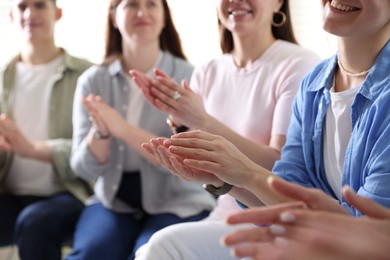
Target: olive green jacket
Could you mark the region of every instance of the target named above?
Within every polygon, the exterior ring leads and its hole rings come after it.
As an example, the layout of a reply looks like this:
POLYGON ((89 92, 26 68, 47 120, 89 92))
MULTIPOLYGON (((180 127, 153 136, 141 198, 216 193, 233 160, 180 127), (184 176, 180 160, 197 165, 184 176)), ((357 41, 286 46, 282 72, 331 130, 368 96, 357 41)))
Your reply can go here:
MULTIPOLYGON (((77 84, 78 77, 88 68, 93 64, 86 61, 71 56, 64 50, 64 62, 57 72, 50 99, 49 124, 48 134, 50 140, 46 140, 52 155, 52 164, 55 172, 67 190, 80 200, 84 202, 92 193, 92 187, 78 177, 71 170, 69 162, 72 144, 72 112, 74 92, 77 84)), ((12 118, 12 110, 15 99, 13 89, 15 77, 16 64, 20 58, 20 54, 0 69, 0 113, 5 113, 12 118)), ((4 191, 3 182, 4 178, 9 171, 13 160, 13 153, 0 152, 0 191, 4 191)))

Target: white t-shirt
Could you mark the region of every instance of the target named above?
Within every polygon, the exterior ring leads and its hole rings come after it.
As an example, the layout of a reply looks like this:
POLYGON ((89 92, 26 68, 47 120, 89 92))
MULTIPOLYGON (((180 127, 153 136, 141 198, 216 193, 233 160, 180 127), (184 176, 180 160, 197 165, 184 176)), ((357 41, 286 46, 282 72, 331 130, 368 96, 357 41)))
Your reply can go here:
POLYGON ((342 196, 342 175, 346 149, 351 136, 352 129, 351 108, 352 103, 359 89, 358 86, 354 88, 340 92, 334 92, 333 87, 330 92, 331 104, 326 114, 324 137, 324 166, 327 179, 329 184, 341 202, 342 196))
MULTIPOLYGON (((292 103, 301 81, 304 77, 320 60, 317 55, 298 46, 285 41, 277 40, 263 54, 260 58, 250 65, 243 68, 236 67, 232 55, 228 54, 223 55, 219 58, 213 60, 194 71, 191 81, 191 88, 202 97, 206 111, 221 122, 241 135, 257 143, 268 145, 272 135, 286 135, 292 111, 292 103)), ((232 199, 229 195, 220 197, 218 205, 212 214, 217 214, 223 217, 228 213, 239 209, 236 203, 220 201, 227 198, 232 199)))
MULTIPOLYGON (((15 101, 13 109, 13 117, 22 134, 29 140, 38 141, 43 141, 48 139, 48 118, 50 106, 49 105, 52 87, 55 81, 59 76, 59 72, 64 58, 61 56, 46 64, 32 66, 21 62, 16 64, 16 70, 14 86, 15 101)), ((23 158, 15 154, 10 170, 4 181, 5 188, 12 193, 20 195, 36 195, 47 196, 64 190, 50 163, 27 158, 23 158)))
MULTIPOLYGON (((127 106, 123 108, 126 112, 126 120, 130 125, 139 126, 140 119, 144 104, 146 102, 144 97, 140 90, 132 79, 129 74, 125 73, 125 76, 127 84, 124 88, 125 91, 129 93, 129 102, 127 106)), ((140 161, 141 163, 140 155, 128 146, 122 148, 127 150, 127 158, 125 161, 124 171, 138 171, 140 167, 140 161)), ((160 51, 160 53, 157 58, 154 65, 153 64, 152 68, 145 74, 150 77, 154 77, 154 71, 153 73, 154 68, 158 68, 164 54, 160 51)))

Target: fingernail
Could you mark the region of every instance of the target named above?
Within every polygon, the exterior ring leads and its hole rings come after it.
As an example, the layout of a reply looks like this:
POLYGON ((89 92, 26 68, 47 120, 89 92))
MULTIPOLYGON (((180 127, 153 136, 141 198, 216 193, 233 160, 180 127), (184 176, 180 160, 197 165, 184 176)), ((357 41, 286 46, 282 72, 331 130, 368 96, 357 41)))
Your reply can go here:
POLYGON ((295 222, 296 218, 293 214, 286 212, 284 212, 280 214, 280 221, 286 223, 291 223, 295 222))
POLYGON ((276 237, 274 240, 274 244, 278 247, 286 247, 288 244, 289 243, 287 239, 280 237, 276 237))
POLYGON ((226 243, 225 242, 225 237, 223 237, 220 241, 220 245, 223 247, 227 247, 226 243))
POLYGON ((279 235, 284 234, 286 230, 285 229, 284 227, 280 225, 275 224, 273 225, 272 225, 268 228, 270 228, 270 233, 273 235, 279 235))
POLYGON ((274 181, 274 177, 272 176, 268 176, 266 180, 266 181, 268 185, 272 183, 274 181))

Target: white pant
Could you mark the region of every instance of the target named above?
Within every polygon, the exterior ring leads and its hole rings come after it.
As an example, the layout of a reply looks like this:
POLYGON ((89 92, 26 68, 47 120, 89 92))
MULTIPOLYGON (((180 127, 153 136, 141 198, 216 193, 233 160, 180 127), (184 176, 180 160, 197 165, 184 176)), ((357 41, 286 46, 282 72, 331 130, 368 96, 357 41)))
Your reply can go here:
POLYGON ((225 224, 223 220, 225 216, 240 209, 232 198, 224 198, 219 204, 219 210, 215 210, 209 217, 202 221, 176 224, 165 228, 155 233, 147 243, 137 251, 135 260, 224 260, 238 259, 231 256, 230 249, 225 247, 220 244, 221 238, 231 231, 249 225, 243 225, 229 226, 225 224), (235 206, 231 207, 226 205, 233 202, 235 206))

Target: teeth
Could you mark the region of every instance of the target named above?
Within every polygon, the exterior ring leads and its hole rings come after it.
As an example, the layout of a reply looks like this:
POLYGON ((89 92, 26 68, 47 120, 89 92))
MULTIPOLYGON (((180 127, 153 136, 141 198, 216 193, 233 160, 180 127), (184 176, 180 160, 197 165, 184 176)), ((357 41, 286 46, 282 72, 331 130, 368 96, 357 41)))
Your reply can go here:
POLYGON ((247 10, 236 10, 228 12, 231 13, 229 14, 234 16, 243 15, 249 13, 249 11, 247 10))
POLYGON ((336 9, 348 12, 350 11, 354 11, 358 10, 358 8, 344 5, 341 4, 335 0, 332 0, 331 2, 331 6, 336 9))

